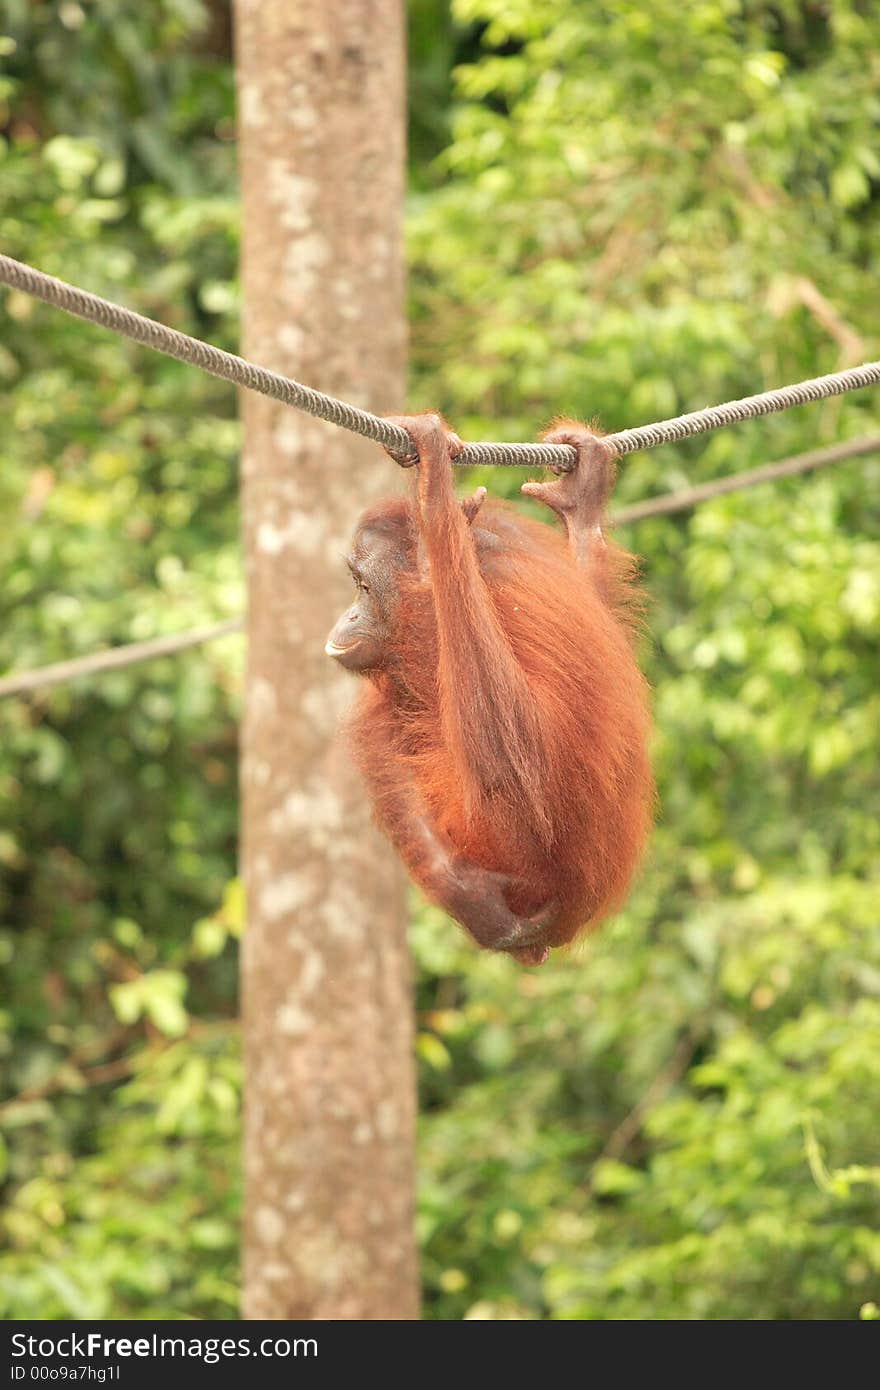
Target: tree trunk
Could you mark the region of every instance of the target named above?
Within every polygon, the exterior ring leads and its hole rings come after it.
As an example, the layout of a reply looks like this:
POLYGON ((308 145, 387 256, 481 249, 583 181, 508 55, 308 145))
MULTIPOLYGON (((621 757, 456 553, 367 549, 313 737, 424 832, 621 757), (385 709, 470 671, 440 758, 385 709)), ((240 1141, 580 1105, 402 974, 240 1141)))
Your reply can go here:
MULTIPOLYGON (((351 594, 343 560, 358 513, 374 498, 399 486, 395 467, 374 445, 264 398, 244 393, 243 510, 249 593, 249 660, 242 740, 243 858, 249 921, 242 959, 246 1073, 244 1315, 250 1318, 404 1319, 419 1316, 413 1224, 414 1090, 411 999, 402 881, 389 851, 371 827, 366 803, 339 733, 340 716, 355 694, 354 682, 323 654, 324 637, 351 594)), ((236 25, 243 208, 244 351, 249 357, 375 411, 397 411, 403 403, 405 344, 401 231, 404 166, 404 20, 401 0, 237 0, 236 25)))

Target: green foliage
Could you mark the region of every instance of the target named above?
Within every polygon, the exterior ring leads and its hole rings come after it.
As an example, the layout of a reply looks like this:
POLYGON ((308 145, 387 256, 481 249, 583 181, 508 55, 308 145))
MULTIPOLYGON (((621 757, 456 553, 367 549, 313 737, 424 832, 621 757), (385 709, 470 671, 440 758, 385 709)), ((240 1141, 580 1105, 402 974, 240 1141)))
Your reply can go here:
POLYGON ((703 898, 673 916, 655 899, 650 873, 625 919, 569 960, 530 976, 496 959, 473 961, 465 948, 447 949, 445 923, 422 920, 416 938, 419 957, 444 1005, 432 1009, 425 978, 423 1028, 440 1040, 447 1058, 440 1067, 427 1049, 423 1129, 425 1176, 421 1219, 432 1313, 441 1317, 666 1318, 854 1318, 880 1275, 876 1168, 827 1172, 824 1154, 846 1163, 852 1155, 877 1156, 872 1099, 880 1042, 880 937, 876 922, 876 887, 843 875, 828 879, 769 879, 760 889, 703 898))
MULTIPOLYGON (((874 1316, 880 1272, 874 1084, 880 1059, 880 797, 877 644, 880 627, 880 462, 871 458, 815 476, 721 499, 686 517, 645 522, 622 537, 641 553, 652 605, 645 655, 655 692, 660 820, 640 887, 623 916, 577 956, 526 975, 505 962, 476 959, 428 913, 417 929, 424 1027, 423 1222, 429 1314, 436 1317, 793 1318, 874 1316)), ((458 69, 452 137, 411 220, 417 397, 440 406, 465 436, 528 438, 557 410, 620 428, 876 356, 876 250, 880 229, 878 16, 872 7, 721 3, 598 5, 557 0, 457 0, 456 17, 482 29, 482 53, 458 69)), ((624 502, 877 428, 878 395, 865 393, 623 461, 618 496, 624 502)))
MULTIPOLYGON (((233 1316, 237 1301, 237 1063, 234 1056, 235 964, 227 913, 212 916, 235 866, 235 738, 241 642, 231 638, 210 648, 0 705, 0 993, 8 1008, 0 1017, 6 1210, 0 1221, 0 1312, 6 1316, 233 1316)), ((118 642, 175 631, 241 610, 236 491, 238 432, 232 392, 218 383, 11 293, 4 297, 0 376, 3 416, 0 560, 5 575, 0 659, 6 668, 25 668, 118 642)), ((0 84, 0 244, 9 252, 198 335, 236 345, 236 217, 231 68, 216 15, 195 2, 58 4, 7 4, 0 84)))
MULTIPOLYGON (((534 973, 476 953, 434 909, 416 912, 422 1113, 420 1220, 428 1316, 443 1318, 877 1318, 880 1314, 876 1094, 880 1041, 880 798, 877 645, 880 622, 880 461, 870 457, 631 528, 653 599, 644 655, 655 690, 660 817, 649 860, 626 913, 577 952, 534 973)), ((529 438, 554 412, 593 415, 611 430, 875 357, 880 195, 880 17, 863 3, 596 4, 575 0, 412 1, 412 280, 415 392, 471 436, 529 438)), ((0 1185, 0 1314, 7 1317, 237 1316, 239 1075, 234 961, 244 906, 234 874, 235 738, 240 650, 235 638, 209 648, 0 706, 0 1185)), ((0 367, 3 612, 0 661, 21 668, 220 617, 240 609, 234 399, 227 387, 12 294, 5 297, 0 367)), ((0 27, 0 242, 8 252, 227 347, 236 345, 236 216, 229 13, 225 3, 8 0, 0 27)), ((880 397, 864 392, 625 460, 617 493, 622 502, 878 428, 880 397)), ((518 479, 497 473, 481 481, 514 492, 518 479)))

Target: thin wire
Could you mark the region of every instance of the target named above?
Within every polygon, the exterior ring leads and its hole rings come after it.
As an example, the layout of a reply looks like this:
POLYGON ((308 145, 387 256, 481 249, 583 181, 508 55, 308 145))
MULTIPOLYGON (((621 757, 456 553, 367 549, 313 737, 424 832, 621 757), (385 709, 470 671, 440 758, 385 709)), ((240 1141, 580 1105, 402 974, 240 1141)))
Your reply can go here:
MULTIPOLYGON (((619 510, 608 519, 613 526, 685 510, 718 496, 789 476, 806 473, 847 459, 880 450, 880 435, 873 435, 725 477, 619 510)), ((0 678, 0 697, 24 694, 70 680, 120 668, 201 645, 222 636, 244 630, 244 619, 233 619, 216 625, 150 641, 123 645, 76 659, 0 678)))
MULTIPOLYGON (((405 459, 412 456, 411 440, 404 430, 388 421, 198 340, 5 256, 0 256, 0 282, 228 381, 269 396, 385 445, 405 459)), ((620 456, 860 388, 880 382, 880 360, 651 424, 609 434, 606 438, 620 456)), ((577 458, 571 446, 498 442, 467 445, 454 461, 460 465, 522 465, 570 471, 577 458)))
POLYGON ((174 654, 230 634, 243 631, 245 624, 243 618, 234 618, 213 625, 155 639, 122 645, 80 657, 24 672, 14 673, 0 680, 0 697, 28 694, 40 689, 71 681, 83 677, 98 674, 174 654))
POLYGON ((806 453, 753 469, 736 473, 625 507, 613 513, 609 520, 614 525, 625 524, 656 516, 663 516, 690 509, 703 502, 719 496, 783 478, 803 474, 850 458, 880 451, 880 433, 806 453))

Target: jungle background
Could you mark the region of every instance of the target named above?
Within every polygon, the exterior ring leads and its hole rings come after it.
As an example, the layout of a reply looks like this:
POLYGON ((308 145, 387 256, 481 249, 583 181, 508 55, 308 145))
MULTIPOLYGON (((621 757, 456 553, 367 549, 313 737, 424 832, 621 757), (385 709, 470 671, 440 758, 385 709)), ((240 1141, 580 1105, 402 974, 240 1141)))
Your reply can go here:
MULTIPOLYGON (((578 953, 533 973, 474 951, 440 913, 414 901, 421 1076, 420 1213, 426 1316, 437 1318, 847 1318, 876 1316, 880 1290, 878 1069, 880 1065, 880 455, 625 528, 620 539, 640 554, 651 603, 643 657, 655 692, 660 817, 649 860, 625 913, 578 953)), ((530 0, 410 0, 410 253, 411 405, 440 407, 466 438, 532 438, 555 412, 594 416, 610 431, 880 356, 880 11, 868 0, 702 0, 695 4, 530 0)), ((238 1316, 240 1073, 236 1016, 237 942, 244 925, 236 865, 236 736, 243 644, 235 636, 195 652, 0 704, 0 1313, 7 1318, 238 1316)), ((0 336, 1 666, 18 669, 232 615, 244 605, 235 482, 239 438, 234 393, 217 381, 7 293, 0 336)), ((236 349, 238 203, 230 15, 221 0, 4 0, 0 7, 0 242, 4 251, 227 348, 236 349)), ((880 428, 880 393, 867 391, 625 460, 617 494, 623 503, 880 428)), ((514 492, 520 479, 495 472, 490 484, 514 492)))

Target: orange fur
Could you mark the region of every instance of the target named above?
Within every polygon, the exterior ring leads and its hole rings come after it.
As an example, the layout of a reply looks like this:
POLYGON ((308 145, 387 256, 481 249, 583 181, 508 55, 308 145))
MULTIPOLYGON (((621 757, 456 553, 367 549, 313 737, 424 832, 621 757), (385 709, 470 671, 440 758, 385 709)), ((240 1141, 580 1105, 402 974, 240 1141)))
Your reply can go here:
MULTIPOLYGON (((588 569, 579 568, 557 529, 526 518, 504 503, 488 503, 472 527, 483 588, 461 584, 455 601, 478 606, 473 618, 488 625, 498 636, 492 657, 479 656, 447 634, 445 647, 438 631, 433 590, 419 556, 420 531, 416 506, 400 497, 375 507, 364 520, 394 532, 410 560, 400 583, 398 612, 387 667, 366 682, 352 720, 354 748, 373 795, 378 821, 397 847, 413 875, 430 894, 429 867, 394 798, 403 764, 441 833, 461 856, 482 868, 509 873, 529 886, 508 904, 518 914, 531 915, 552 899, 562 908, 546 944, 562 945, 622 905, 650 829, 654 792, 647 747, 649 731, 648 691, 633 655, 638 605, 631 558, 597 534, 588 569), (455 678, 441 681, 441 669, 455 678)), ((433 579, 456 591, 454 564, 433 579)))

